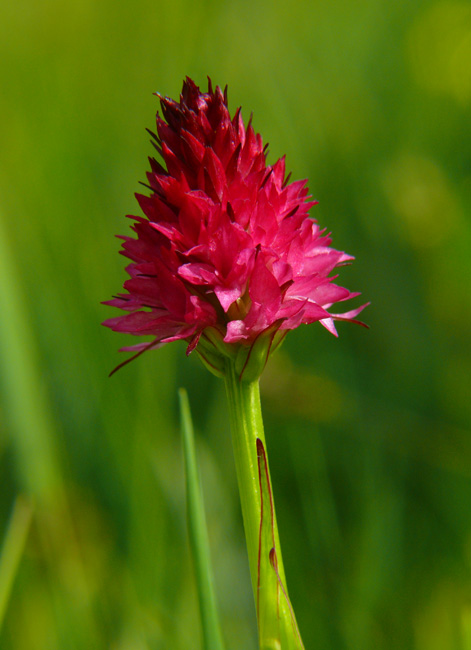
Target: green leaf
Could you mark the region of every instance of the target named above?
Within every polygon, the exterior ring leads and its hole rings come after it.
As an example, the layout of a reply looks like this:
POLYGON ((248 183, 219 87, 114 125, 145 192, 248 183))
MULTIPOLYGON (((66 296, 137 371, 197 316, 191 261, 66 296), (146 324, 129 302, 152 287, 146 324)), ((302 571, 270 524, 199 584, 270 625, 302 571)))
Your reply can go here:
POLYGON ((196 458, 193 428, 187 392, 183 389, 179 389, 180 410, 182 426, 183 444, 186 478, 187 511, 189 538, 194 563, 203 633, 204 650, 223 650, 224 646, 217 611, 210 560, 210 551, 205 518, 203 498, 196 458))
POLYGON ((291 604, 285 587, 279 574, 276 545, 274 511, 274 506, 266 453, 263 442, 257 437, 257 451, 261 504, 258 568, 257 601, 257 612, 260 650, 304 650, 304 648, 291 604))

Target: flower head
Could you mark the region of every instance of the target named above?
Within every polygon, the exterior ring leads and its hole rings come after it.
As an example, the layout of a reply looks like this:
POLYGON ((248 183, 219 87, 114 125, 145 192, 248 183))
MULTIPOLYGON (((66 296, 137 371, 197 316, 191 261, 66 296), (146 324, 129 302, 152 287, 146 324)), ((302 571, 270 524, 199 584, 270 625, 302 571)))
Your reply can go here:
POLYGON ((353 260, 351 256, 330 247, 331 238, 308 214, 315 201, 310 200, 305 181, 287 182, 284 157, 271 166, 266 164, 266 148, 250 123, 245 127, 239 109, 231 119, 227 102, 227 92, 209 84, 205 94, 187 77, 179 102, 161 96, 162 117, 157 113, 157 133, 152 135, 154 145, 163 161, 163 165, 152 157, 147 175, 149 194, 136 196, 145 217, 132 215, 135 237, 124 236, 122 253, 132 261, 126 269, 130 277, 124 284, 125 292, 107 303, 129 313, 103 322, 111 329, 136 335, 152 335, 153 341, 125 349, 140 352, 180 339, 186 340, 188 353, 195 349, 215 371, 219 354, 248 354, 264 340, 262 357, 291 330, 303 323, 319 322, 336 336, 335 320, 353 321, 365 305, 342 314, 328 312, 332 305, 359 295, 335 284, 330 275, 334 268, 353 260))

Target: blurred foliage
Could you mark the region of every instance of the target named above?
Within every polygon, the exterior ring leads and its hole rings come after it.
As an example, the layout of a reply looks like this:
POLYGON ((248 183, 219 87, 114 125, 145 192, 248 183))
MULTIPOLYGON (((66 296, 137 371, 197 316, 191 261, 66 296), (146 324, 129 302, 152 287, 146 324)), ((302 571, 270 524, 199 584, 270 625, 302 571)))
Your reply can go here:
POLYGON ((0 309, 0 535, 4 539, 16 498, 34 504, 34 514, 0 633, 1 650, 198 650, 201 636, 185 524, 184 476, 177 417, 177 387, 187 387, 194 414, 217 590, 227 649, 255 650, 256 629, 223 387, 177 344, 146 354, 108 380, 107 374, 122 358, 116 350, 130 341, 99 326, 112 310, 99 304, 118 291, 126 275, 115 234, 129 231, 125 214, 138 211, 133 195, 144 176, 151 148, 143 127, 152 127, 157 103, 153 91, 176 97, 187 73, 204 87, 207 74, 219 85, 228 84, 231 111, 242 104, 245 120, 254 111, 254 126, 270 144, 270 162, 285 153, 294 178, 309 177, 312 195, 321 202, 312 214, 333 233, 335 246, 357 256, 353 265, 341 271, 341 281, 373 303, 364 314, 371 331, 340 324, 338 341, 319 326, 302 327, 290 335, 265 372, 262 395, 275 496, 290 594, 306 647, 321 650, 471 650, 471 5, 464 0, 377 0, 222 1, 17 0, 0 5, 0 309))

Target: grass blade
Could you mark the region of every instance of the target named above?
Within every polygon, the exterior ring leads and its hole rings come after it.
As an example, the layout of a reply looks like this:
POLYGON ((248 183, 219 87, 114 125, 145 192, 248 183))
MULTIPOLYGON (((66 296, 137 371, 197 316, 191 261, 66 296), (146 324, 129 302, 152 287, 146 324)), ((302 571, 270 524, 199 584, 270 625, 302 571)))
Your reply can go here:
POLYGON ((183 389, 179 389, 179 395, 186 479, 187 513, 190 544, 194 562, 205 650, 223 650, 224 646, 217 611, 210 560, 209 544, 205 519, 203 498, 196 458, 193 428, 187 392, 183 389))
POLYGON ((13 510, 6 533, 0 558, 0 632, 5 615, 12 587, 20 562, 30 526, 32 515, 32 507, 23 497, 18 497, 15 502, 13 510))

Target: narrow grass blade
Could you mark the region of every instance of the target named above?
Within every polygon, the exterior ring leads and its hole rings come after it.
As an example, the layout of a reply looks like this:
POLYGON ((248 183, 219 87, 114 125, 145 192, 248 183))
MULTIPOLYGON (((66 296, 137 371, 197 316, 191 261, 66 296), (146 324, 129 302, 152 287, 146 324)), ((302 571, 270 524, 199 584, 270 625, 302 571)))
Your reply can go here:
POLYGON ((194 562, 205 650, 223 650, 224 646, 217 611, 210 561, 209 543, 207 533, 201 484, 196 459, 193 428, 187 392, 183 389, 179 389, 179 394, 186 479, 186 486, 188 525, 190 544, 194 562))
POLYGON ((32 515, 32 506, 25 500, 21 497, 18 497, 15 502, 13 510, 4 539, 2 550, 0 557, 0 632, 7 608, 10 594, 23 552, 29 529, 32 515))
POLYGON ((37 346, 34 328, 24 291, 3 216, 0 212, 0 312, 5 315, 0 321, 0 389, 3 393, 5 415, 11 428, 11 439, 24 491, 34 497, 39 506, 57 504, 62 488, 62 482, 56 445, 56 435, 54 415, 48 402, 37 346))

